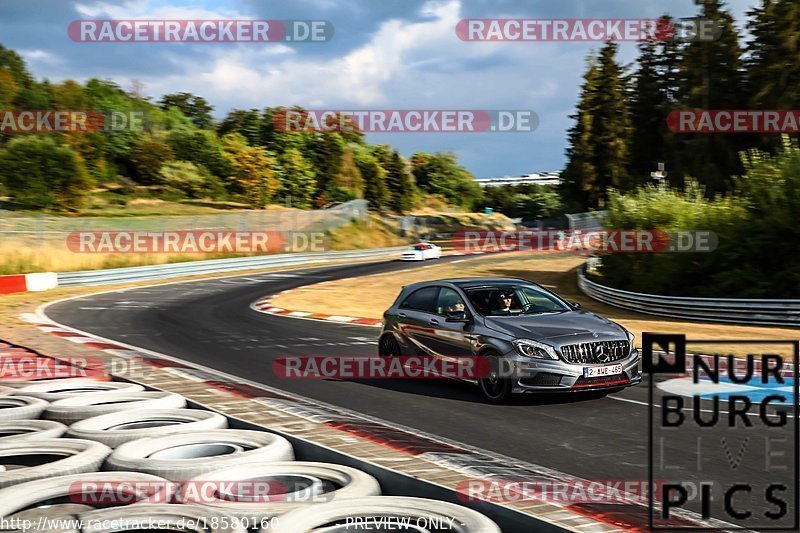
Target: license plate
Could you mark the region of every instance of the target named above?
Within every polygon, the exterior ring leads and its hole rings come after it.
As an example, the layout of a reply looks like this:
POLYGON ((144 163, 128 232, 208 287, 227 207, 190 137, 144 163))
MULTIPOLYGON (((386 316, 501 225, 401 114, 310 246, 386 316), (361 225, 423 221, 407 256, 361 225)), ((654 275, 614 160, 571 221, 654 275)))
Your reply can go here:
POLYGON ((594 377, 611 376, 615 375, 622 374, 622 364, 617 364, 615 365, 604 366, 598 367, 584 367, 583 371, 584 377, 594 377))

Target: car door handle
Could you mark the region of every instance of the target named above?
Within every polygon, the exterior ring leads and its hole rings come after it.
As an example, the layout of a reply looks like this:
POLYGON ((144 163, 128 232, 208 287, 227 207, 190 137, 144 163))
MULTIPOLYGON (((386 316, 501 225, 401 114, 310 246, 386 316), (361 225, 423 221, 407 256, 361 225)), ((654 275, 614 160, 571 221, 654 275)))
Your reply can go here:
POLYGON ((397 315, 401 318, 406 318, 406 314, 404 313, 400 313, 397 315))
POLYGON ((439 324, 439 320, 435 319, 430 319, 429 323, 432 325, 437 325, 439 324))

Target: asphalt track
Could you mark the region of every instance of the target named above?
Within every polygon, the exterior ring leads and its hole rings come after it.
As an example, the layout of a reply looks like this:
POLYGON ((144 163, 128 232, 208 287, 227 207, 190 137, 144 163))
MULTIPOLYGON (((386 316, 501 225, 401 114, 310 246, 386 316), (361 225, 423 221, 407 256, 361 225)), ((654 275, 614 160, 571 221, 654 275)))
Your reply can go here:
MULTIPOLYGON (((648 475, 648 381, 610 397, 578 395, 523 396, 508 406, 485 404, 472 384, 446 381, 370 380, 356 381, 285 379, 273 375, 272 360, 285 355, 376 355, 379 329, 269 315, 256 312, 248 306, 260 297, 307 284, 409 268, 409 263, 386 261, 352 265, 328 266, 282 272, 243 275, 239 277, 155 286, 83 297, 54 304, 47 308, 47 315, 55 321, 103 337, 160 352, 287 391, 573 475, 592 480, 646 480, 648 475)), ((745 481, 754 485, 751 503, 756 514, 775 507, 763 505, 762 487, 777 475, 767 470, 764 436, 779 436, 793 441, 794 429, 791 424, 777 433, 759 426, 733 434, 720 427, 704 430, 687 427, 656 434, 656 460, 674 465, 670 478, 712 481, 719 487, 745 481), (703 472, 695 472, 699 436, 703 437, 703 472)), ((711 513, 717 518, 732 520, 723 512, 721 495, 716 494, 711 513)), ((791 485, 785 494, 791 514, 797 506, 797 495, 791 485)), ((790 470, 794 468, 790 453, 772 465, 783 462, 790 470)), ((741 494, 735 500, 745 506, 749 499, 741 494)))

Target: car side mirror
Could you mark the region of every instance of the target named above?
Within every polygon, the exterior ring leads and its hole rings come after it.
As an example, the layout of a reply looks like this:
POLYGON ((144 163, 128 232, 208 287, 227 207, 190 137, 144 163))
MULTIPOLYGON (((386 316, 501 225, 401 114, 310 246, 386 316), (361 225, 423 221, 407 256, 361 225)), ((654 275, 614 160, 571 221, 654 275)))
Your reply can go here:
POLYGON ((574 310, 579 310, 583 307, 582 306, 580 303, 576 302, 572 302, 571 305, 574 310))
POLYGON ((461 322, 465 323, 470 321, 465 311, 452 311, 447 314, 446 322, 461 322))

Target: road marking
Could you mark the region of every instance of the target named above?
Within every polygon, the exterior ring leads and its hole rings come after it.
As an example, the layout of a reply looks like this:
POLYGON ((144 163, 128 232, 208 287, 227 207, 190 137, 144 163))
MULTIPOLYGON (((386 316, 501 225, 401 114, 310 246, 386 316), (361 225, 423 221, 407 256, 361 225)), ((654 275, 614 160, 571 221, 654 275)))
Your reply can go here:
MULTIPOLYGON (((650 405, 646 402, 609 395, 606 398, 639 405, 647 407, 650 405)), ((713 413, 713 410, 705 409, 700 409, 700 412, 713 413)), ((757 417, 761 415, 758 413, 749 413, 748 411, 747 415, 757 417)), ((766 416, 778 417, 781 415, 769 413, 766 413, 766 416)), ((654 408, 661 408, 663 405, 655 403, 653 405, 654 408)), ((686 411, 691 411, 694 409, 685 407, 681 410, 686 411)), ((728 412, 724 410, 720 409, 719 412, 721 414, 728 414, 728 412)))

